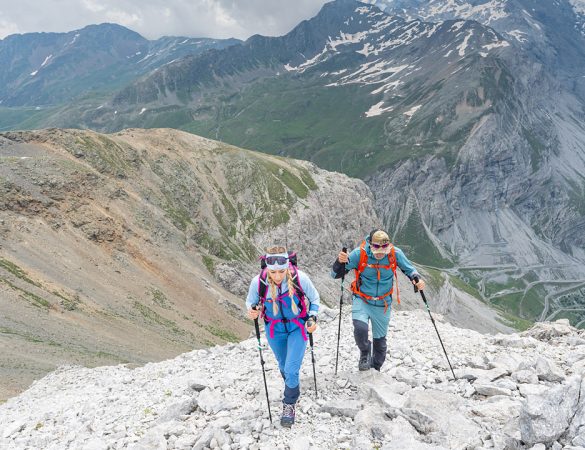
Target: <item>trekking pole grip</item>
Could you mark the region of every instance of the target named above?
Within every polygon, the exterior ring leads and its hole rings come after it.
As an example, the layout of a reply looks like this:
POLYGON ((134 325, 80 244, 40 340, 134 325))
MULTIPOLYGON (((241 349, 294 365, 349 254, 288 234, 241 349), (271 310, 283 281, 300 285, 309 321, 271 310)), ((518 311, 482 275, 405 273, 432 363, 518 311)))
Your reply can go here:
MULTIPOLYGON (((261 347, 260 342, 260 326, 258 323, 258 318, 257 316, 254 320, 254 327, 256 330, 256 337, 258 340, 258 345, 259 349, 261 347)), ((254 311, 258 310, 258 305, 251 306, 254 311)))
MULTIPOLYGON (((254 322, 257 339, 260 340, 260 333, 258 317, 254 319, 254 322)), ((252 306, 253 311, 254 310, 257 310, 257 305, 252 306)))
MULTIPOLYGON (((420 280, 421 279, 417 276, 413 277, 413 279, 418 285, 418 283, 420 280)), ((415 284, 414 286, 414 293, 419 292, 419 290, 417 286, 415 284)), ((423 297, 426 303, 426 299, 423 290, 420 290, 420 292, 423 297)))
POLYGON ((260 338, 260 333, 258 319, 257 317, 255 320, 254 318, 254 322, 256 334, 258 339, 260 338))
MULTIPOLYGON (((424 303, 428 306, 427 300, 425 294, 423 290, 419 290, 415 284, 414 287, 414 292, 420 292, 421 295, 424 303)), ((416 276, 412 279, 417 283, 418 283, 420 279, 418 276, 416 276)))

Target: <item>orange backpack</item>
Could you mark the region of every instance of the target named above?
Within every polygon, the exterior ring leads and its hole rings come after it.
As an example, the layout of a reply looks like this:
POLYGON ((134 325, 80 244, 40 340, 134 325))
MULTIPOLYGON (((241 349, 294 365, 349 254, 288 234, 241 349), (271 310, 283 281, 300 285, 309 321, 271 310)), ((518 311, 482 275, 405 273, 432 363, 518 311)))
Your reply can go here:
POLYGON ((388 265, 374 264, 368 264, 368 256, 365 249, 366 241, 364 240, 360 246, 360 259, 357 267, 355 270, 355 280, 352 282, 351 287, 352 292, 357 295, 366 303, 370 300, 384 300, 384 315, 388 308, 387 297, 392 295, 395 286, 388 292, 381 296, 377 297, 370 296, 361 292, 360 287, 361 282, 360 281, 361 273, 368 267, 377 269, 377 276, 380 281, 380 269, 392 270, 397 292, 397 302, 400 303, 398 283, 396 271, 397 265, 395 254, 395 248, 391 243, 391 249, 388 255, 389 263, 388 265))

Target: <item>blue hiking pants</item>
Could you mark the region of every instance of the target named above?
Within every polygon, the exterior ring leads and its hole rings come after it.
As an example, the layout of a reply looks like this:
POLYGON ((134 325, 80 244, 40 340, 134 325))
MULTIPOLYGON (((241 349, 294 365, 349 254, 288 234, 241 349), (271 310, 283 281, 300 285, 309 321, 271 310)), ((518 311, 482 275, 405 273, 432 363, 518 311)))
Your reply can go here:
POLYGON ((291 323, 287 323, 288 332, 275 330, 274 334, 274 338, 270 338, 270 333, 266 333, 268 342, 277 360, 281 374, 282 374, 285 382, 284 396, 283 401, 288 404, 295 404, 300 394, 300 384, 299 375, 306 347, 306 343, 304 339, 300 328, 296 325, 291 323))
POLYGON ((352 312, 352 319, 364 322, 367 326, 370 320, 372 324, 372 334, 374 339, 385 337, 387 334, 390 318, 392 297, 388 295, 388 308, 385 314, 384 311, 384 301, 382 300, 364 302, 360 297, 353 295, 352 312))
POLYGON ((371 365, 375 370, 380 370, 386 358, 387 346, 386 337, 390 318, 391 306, 391 302, 384 314, 384 301, 371 301, 368 303, 364 302, 360 297, 354 295, 352 307, 352 316, 354 328, 354 338, 362 357, 372 354, 371 365), (372 324, 373 346, 368 337, 368 330, 370 320, 372 324))

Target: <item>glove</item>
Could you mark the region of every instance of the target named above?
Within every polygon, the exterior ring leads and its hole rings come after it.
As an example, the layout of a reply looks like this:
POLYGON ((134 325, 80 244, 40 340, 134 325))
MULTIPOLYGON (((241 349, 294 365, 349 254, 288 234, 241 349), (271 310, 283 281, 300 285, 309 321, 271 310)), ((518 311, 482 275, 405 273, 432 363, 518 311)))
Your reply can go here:
POLYGON ((335 274, 336 274, 335 278, 337 279, 340 278, 349 272, 349 271, 345 269, 345 263, 342 263, 338 260, 336 260, 333 265, 332 269, 335 274))
POLYGON ((305 325, 306 325, 307 330, 309 333, 313 333, 316 330, 317 326, 317 317, 313 315, 310 315, 308 319, 305 325))

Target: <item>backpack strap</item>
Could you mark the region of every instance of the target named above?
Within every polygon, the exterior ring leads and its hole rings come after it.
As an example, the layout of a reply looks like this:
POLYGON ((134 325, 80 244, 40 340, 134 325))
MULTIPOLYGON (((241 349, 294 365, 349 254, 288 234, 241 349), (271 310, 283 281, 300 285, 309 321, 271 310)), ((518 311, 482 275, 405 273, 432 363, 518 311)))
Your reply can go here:
POLYGON ((381 276, 380 269, 392 270, 394 279, 396 280, 397 298, 398 305, 400 303, 397 274, 396 272, 397 264, 395 253, 395 247, 392 245, 390 252, 388 255, 389 263, 388 265, 374 264, 368 264, 368 256, 365 248, 366 242, 364 239, 360 246, 360 259, 357 267, 355 270, 355 280, 352 282, 351 287, 352 292, 357 295, 366 303, 370 300, 384 300, 384 312, 385 314, 389 306, 385 298, 388 296, 392 296, 394 285, 390 291, 379 297, 373 297, 363 293, 360 288, 361 282, 361 275, 366 267, 375 268, 377 272, 378 281, 381 276))
POLYGON ((355 280, 351 284, 352 293, 353 292, 355 293, 360 291, 361 279, 361 274, 367 266, 368 256, 365 249, 366 242, 367 241, 363 240, 360 246, 360 258, 357 267, 354 269, 355 273, 355 280))
MULTIPOLYGON (((258 303, 262 305, 262 311, 261 316, 269 326, 270 337, 274 339, 274 328, 277 323, 293 323, 301 329, 303 340, 308 341, 304 325, 298 320, 305 318, 308 314, 308 309, 306 303, 306 295, 303 290, 300 281, 297 268, 292 264, 289 264, 289 268, 295 291, 295 294, 299 300, 301 310, 297 316, 291 319, 270 319, 265 313, 265 305, 268 286, 267 275, 268 277, 267 269, 263 269, 259 277, 258 287, 258 291, 260 299, 258 303)), ((279 296, 279 298, 272 301, 281 301, 279 296)))
POLYGON ((307 297, 302 288, 298 274, 298 269, 293 264, 289 264, 289 269, 291 273, 291 276, 296 294, 299 299, 301 310, 297 318, 303 318, 307 316, 309 309, 307 306, 307 297))
POLYGON ((260 316, 262 317, 264 316, 265 302, 267 294, 268 286, 267 275, 268 277, 268 270, 265 266, 262 270, 259 276, 258 283, 258 290, 259 300, 258 304, 260 305, 260 316))

